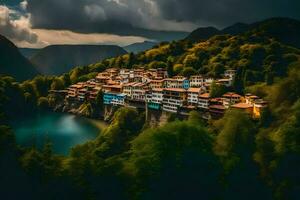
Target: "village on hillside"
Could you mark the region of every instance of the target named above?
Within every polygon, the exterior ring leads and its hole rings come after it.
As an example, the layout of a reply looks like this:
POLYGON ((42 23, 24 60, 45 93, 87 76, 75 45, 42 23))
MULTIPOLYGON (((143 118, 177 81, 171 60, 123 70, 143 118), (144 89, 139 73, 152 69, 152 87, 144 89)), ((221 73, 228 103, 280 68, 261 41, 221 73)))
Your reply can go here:
POLYGON ((267 107, 267 102, 257 96, 251 94, 241 95, 233 92, 229 92, 219 97, 210 97, 211 84, 222 85, 228 88, 232 86, 236 74, 236 70, 227 70, 221 79, 215 79, 210 77, 206 77, 202 75, 193 75, 188 78, 180 76, 169 77, 166 69, 151 69, 147 70, 143 69, 127 69, 109 68, 103 72, 99 73, 96 78, 85 82, 80 82, 71 86, 64 91, 66 101, 73 102, 95 101, 98 93, 102 91, 103 95, 103 103, 107 106, 116 106, 143 107, 150 110, 163 111, 171 113, 186 114, 193 110, 203 111, 205 118, 221 118, 228 108, 243 110, 249 113, 250 116, 257 119, 260 118, 262 110, 267 107))

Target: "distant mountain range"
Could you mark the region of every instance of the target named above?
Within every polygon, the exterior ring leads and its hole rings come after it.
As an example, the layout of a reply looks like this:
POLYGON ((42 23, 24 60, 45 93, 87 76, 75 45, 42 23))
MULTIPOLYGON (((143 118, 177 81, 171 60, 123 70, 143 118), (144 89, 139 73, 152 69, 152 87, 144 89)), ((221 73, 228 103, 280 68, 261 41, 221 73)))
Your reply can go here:
POLYGON ((4 36, 0 35, 0 74, 3 75, 8 75, 14 77, 17 81, 21 81, 32 78, 37 75, 39 74, 35 67, 21 54, 16 46, 10 41, 6 38, 4 36))
POLYGON ((100 61, 104 59, 118 56, 128 53, 124 49, 118 46, 110 45, 52 45, 42 49, 31 57, 31 61, 37 68, 40 73, 47 75, 57 75, 65 73, 69 71, 76 66, 81 66, 86 65, 100 61))
MULTIPOLYGON (((131 33, 130 33, 129 29, 127 32, 126 30, 126 35, 135 35, 144 37, 149 39, 150 40, 155 40, 160 42, 167 41, 179 40, 183 39, 189 35, 190 33, 191 32, 175 31, 158 31, 154 30, 138 29, 133 29, 131 33)), ((122 36, 122 33, 121 34, 122 36)))
POLYGON ((140 52, 145 51, 152 48, 159 43, 148 41, 143 41, 145 42, 137 43, 136 43, 123 47, 127 52, 139 53, 140 52))
POLYGON ((206 40, 213 36, 218 35, 230 34, 231 35, 237 35, 245 33, 250 33, 263 34, 268 37, 272 37, 282 43, 299 48, 300 48, 300 21, 294 19, 284 18, 273 18, 251 24, 238 23, 221 30, 219 30, 213 27, 199 28, 192 32, 186 39, 195 42, 206 40))

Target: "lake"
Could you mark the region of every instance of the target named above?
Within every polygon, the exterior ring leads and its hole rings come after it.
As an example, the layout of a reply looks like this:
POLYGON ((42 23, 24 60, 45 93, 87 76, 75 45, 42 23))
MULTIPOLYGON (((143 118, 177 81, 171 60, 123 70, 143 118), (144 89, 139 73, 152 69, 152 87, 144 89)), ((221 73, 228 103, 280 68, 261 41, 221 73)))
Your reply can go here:
POLYGON ((16 140, 19 145, 28 147, 35 145, 38 149, 42 148, 46 141, 50 141, 53 145, 53 151, 58 154, 64 155, 68 154, 71 148, 79 144, 83 144, 88 141, 95 139, 106 126, 106 123, 96 120, 92 120, 77 116, 69 114, 61 113, 45 113, 38 116, 16 122, 12 126, 14 130, 16 136, 16 140))

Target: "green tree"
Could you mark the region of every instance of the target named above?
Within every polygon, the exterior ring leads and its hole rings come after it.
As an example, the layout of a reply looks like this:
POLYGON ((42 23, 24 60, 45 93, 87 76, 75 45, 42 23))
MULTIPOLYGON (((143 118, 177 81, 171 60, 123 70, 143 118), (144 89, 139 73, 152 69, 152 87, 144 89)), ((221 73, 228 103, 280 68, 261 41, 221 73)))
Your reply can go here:
POLYGON ((219 97, 220 97, 227 92, 227 90, 226 86, 218 84, 217 84, 214 82, 213 82, 210 87, 210 95, 212 98, 219 97))
POLYGON ((200 124, 188 121, 182 122, 176 121, 159 128, 146 130, 139 135, 132 143, 131 154, 129 160, 125 166, 125 171, 130 174, 133 173, 135 182, 133 186, 135 193, 134 195, 139 199, 181 199, 188 197, 208 199, 212 199, 220 197, 220 187, 218 179, 220 172, 220 166, 217 159, 212 152, 212 138, 200 124))
POLYGON ((63 80, 59 78, 55 78, 55 80, 54 78, 50 87, 51 90, 61 90, 65 88, 64 82, 63 80))
POLYGON ((296 200, 300 191, 299 189, 300 183, 300 172, 299 174, 300 160, 300 101, 298 101, 293 107, 292 111, 293 113, 287 121, 282 125, 279 128, 273 135, 272 137, 275 143, 275 151, 277 156, 276 163, 276 168, 274 171, 274 180, 276 184, 276 199, 287 199, 296 200))
POLYGON ((176 64, 173 66, 173 70, 175 74, 175 75, 181 73, 181 72, 183 69, 184 68, 182 64, 176 64))
POLYGON ((44 97, 40 97, 38 100, 37 105, 41 111, 44 111, 49 109, 49 105, 48 98, 44 97))
POLYGON ((181 73, 183 76, 189 78, 191 76, 196 74, 197 72, 191 67, 186 67, 188 68, 184 68, 181 73))
POLYGON ((129 148, 129 143, 139 132, 143 126, 144 122, 143 118, 135 109, 127 108, 120 108, 114 115, 113 120, 111 124, 101 135, 96 142, 96 149, 97 155, 102 156, 106 158, 113 155, 118 154, 123 152, 129 148))
POLYGON ((199 66, 199 61, 195 54, 190 54, 186 56, 183 62, 183 64, 185 68, 189 67, 195 69, 199 69, 198 64, 199 66))
POLYGON ((227 112, 224 117, 215 124, 217 128, 218 132, 214 148, 217 155, 219 155, 225 170, 224 179, 226 186, 224 197, 226 199, 253 199, 258 198, 271 199, 271 192, 259 177, 259 172, 258 165, 254 162, 253 157, 255 146, 255 136, 256 130, 254 125, 247 113, 242 111, 233 110, 227 112))

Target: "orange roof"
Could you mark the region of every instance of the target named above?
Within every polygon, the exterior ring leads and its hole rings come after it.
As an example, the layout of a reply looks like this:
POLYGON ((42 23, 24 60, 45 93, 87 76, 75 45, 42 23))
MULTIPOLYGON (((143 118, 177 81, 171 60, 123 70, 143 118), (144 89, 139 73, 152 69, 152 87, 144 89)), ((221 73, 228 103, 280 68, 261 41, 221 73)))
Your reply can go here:
POLYGON ((164 91, 168 91, 181 92, 186 92, 186 90, 181 88, 164 88, 164 91))
POLYGON ((188 92, 195 93, 199 93, 201 90, 201 88, 190 88, 189 87, 188 92))
POLYGON ((205 93, 198 96, 201 98, 210 98, 210 94, 209 93, 205 93))
POLYGON ((117 85, 118 83, 116 81, 110 80, 106 83, 109 85, 117 85))
POLYGON ((249 104, 243 103, 239 103, 231 106, 234 108, 243 109, 253 108, 253 106, 249 104))
POLYGON ((120 85, 104 85, 103 88, 122 88, 122 86, 120 85))
POLYGON ((76 89, 83 88, 86 84, 84 82, 80 82, 75 84, 74 84, 69 87, 70 88, 78 88, 76 89))
POLYGON ((254 95, 250 96, 248 96, 249 98, 254 99, 259 99, 259 97, 254 95))
POLYGON ((234 93, 230 92, 223 95, 223 97, 224 97, 233 98, 231 97, 241 98, 241 95, 234 93))
POLYGON ((110 68, 104 71, 107 72, 118 72, 120 70, 116 68, 110 68))
POLYGON ((161 92, 165 89, 161 88, 153 88, 152 91, 157 92, 161 92))

